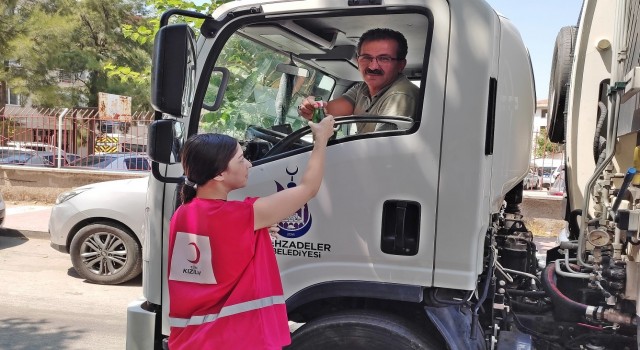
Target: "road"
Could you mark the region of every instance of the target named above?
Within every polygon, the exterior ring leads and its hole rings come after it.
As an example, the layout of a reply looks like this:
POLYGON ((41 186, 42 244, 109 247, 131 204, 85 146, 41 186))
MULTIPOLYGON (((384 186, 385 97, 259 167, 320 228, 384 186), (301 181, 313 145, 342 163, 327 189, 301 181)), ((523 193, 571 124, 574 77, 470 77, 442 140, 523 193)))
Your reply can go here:
POLYGON ((0 236, 0 349, 24 350, 39 349, 71 349, 69 350, 104 349, 121 350, 125 348, 126 330, 126 309, 128 303, 142 296, 141 278, 139 277, 125 284, 116 286, 106 286, 88 283, 76 274, 68 255, 56 251, 49 246, 49 241, 42 239, 27 239, 23 237, 0 236))

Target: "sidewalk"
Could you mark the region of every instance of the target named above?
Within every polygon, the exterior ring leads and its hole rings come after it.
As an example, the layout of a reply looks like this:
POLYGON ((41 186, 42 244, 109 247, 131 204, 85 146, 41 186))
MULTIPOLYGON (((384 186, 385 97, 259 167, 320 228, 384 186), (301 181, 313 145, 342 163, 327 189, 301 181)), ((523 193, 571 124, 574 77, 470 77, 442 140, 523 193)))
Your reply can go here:
POLYGON ((0 230, 0 236, 9 236, 18 237, 23 236, 28 238, 41 239, 49 239, 48 224, 53 205, 13 205, 6 202, 6 208, 5 221, 3 226, 0 230))

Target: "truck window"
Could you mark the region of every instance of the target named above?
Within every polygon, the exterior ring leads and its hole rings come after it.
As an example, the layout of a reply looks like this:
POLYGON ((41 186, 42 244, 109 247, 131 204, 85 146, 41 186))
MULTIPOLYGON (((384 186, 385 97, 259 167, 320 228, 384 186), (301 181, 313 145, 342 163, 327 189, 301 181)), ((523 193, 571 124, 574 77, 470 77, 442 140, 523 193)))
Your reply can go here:
MULTIPOLYGON (((245 25, 229 36, 219 53, 214 64, 203 68, 203 79, 208 82, 198 125, 198 133, 211 132, 227 134, 239 140, 245 148, 245 156, 252 161, 264 159, 297 149, 310 149, 313 136, 304 133, 308 130, 306 120, 299 116, 297 108, 306 96, 322 97, 324 101, 329 101, 344 95, 350 87, 363 81, 356 53, 359 36, 374 27, 355 31, 348 37, 343 33, 350 30, 344 19, 337 17, 329 19, 312 19, 305 23, 310 29, 320 25, 322 30, 315 28, 316 33, 306 30, 300 35, 300 24, 285 20, 245 25), (220 109, 213 111, 209 110, 218 96, 223 74, 216 68, 226 68, 230 75, 220 109)), ((339 143, 344 137, 375 133, 381 136, 398 130, 403 132, 414 127, 414 119, 419 119, 420 97, 415 97, 415 109, 405 115, 384 103, 386 97, 370 96, 356 88, 347 97, 355 103, 353 111, 337 116, 345 118, 340 123, 335 137, 339 143)), ((424 66, 425 36, 404 33, 410 40, 411 51, 407 56, 403 72, 418 88, 423 77, 424 66)), ((425 16, 413 14, 396 14, 394 18, 401 23, 406 21, 428 27, 425 16)), ((398 110, 407 110, 399 99, 398 110)), ((387 18, 381 15, 374 18, 382 20, 387 18)))
MULTIPOLYGON (((311 67, 303 66, 309 73, 308 77, 297 76, 288 81, 276 68, 278 64, 290 62, 290 57, 234 33, 226 43, 216 63, 216 67, 224 67, 230 70, 230 77, 221 108, 213 113, 203 108, 198 130, 199 133, 210 132, 223 133, 234 137, 243 142, 255 136, 252 130, 273 129, 287 134, 308 124, 297 114, 297 107, 303 98, 310 95, 321 96, 325 101, 329 99, 335 84, 334 79, 311 67), (284 90, 281 84, 293 83, 288 88, 289 97, 280 95, 284 90)), ((214 72, 211 76, 205 97, 205 104, 213 104, 221 82, 221 75, 214 72)))

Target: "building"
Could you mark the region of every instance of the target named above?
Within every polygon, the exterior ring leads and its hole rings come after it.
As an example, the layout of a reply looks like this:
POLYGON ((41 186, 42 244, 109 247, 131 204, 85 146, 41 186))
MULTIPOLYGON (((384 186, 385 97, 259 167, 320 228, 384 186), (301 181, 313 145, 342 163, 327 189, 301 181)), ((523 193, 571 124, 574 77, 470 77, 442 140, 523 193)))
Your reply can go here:
POLYGON ((548 99, 538 100, 536 104, 536 110, 534 118, 534 122, 533 129, 534 133, 538 133, 542 130, 547 128, 548 112, 548 99))

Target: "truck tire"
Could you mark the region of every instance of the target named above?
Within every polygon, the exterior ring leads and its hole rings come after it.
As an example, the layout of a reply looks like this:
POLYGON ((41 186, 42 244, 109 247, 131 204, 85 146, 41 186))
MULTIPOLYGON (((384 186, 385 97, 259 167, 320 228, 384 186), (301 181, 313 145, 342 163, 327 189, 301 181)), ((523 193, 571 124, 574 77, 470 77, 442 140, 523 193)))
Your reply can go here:
POLYGON ((79 275, 89 281, 100 284, 119 284, 130 280, 141 273, 142 266, 141 249, 140 245, 125 228, 120 225, 111 223, 95 223, 86 226, 79 230, 72 240, 69 251, 74 268, 79 275))
POLYGON ((423 329, 422 333, 417 326, 398 316, 388 313, 373 311, 355 310, 326 315, 307 323, 292 334, 292 343, 286 350, 361 350, 416 349, 440 349, 444 347, 430 337, 423 329))
POLYGON ((575 46, 577 31, 577 26, 567 26, 561 28, 557 36, 554 49, 550 77, 548 103, 548 114, 547 123, 548 137, 551 142, 557 143, 561 143, 565 142, 565 134, 567 103, 568 99, 569 83, 572 65, 572 59, 575 46))

